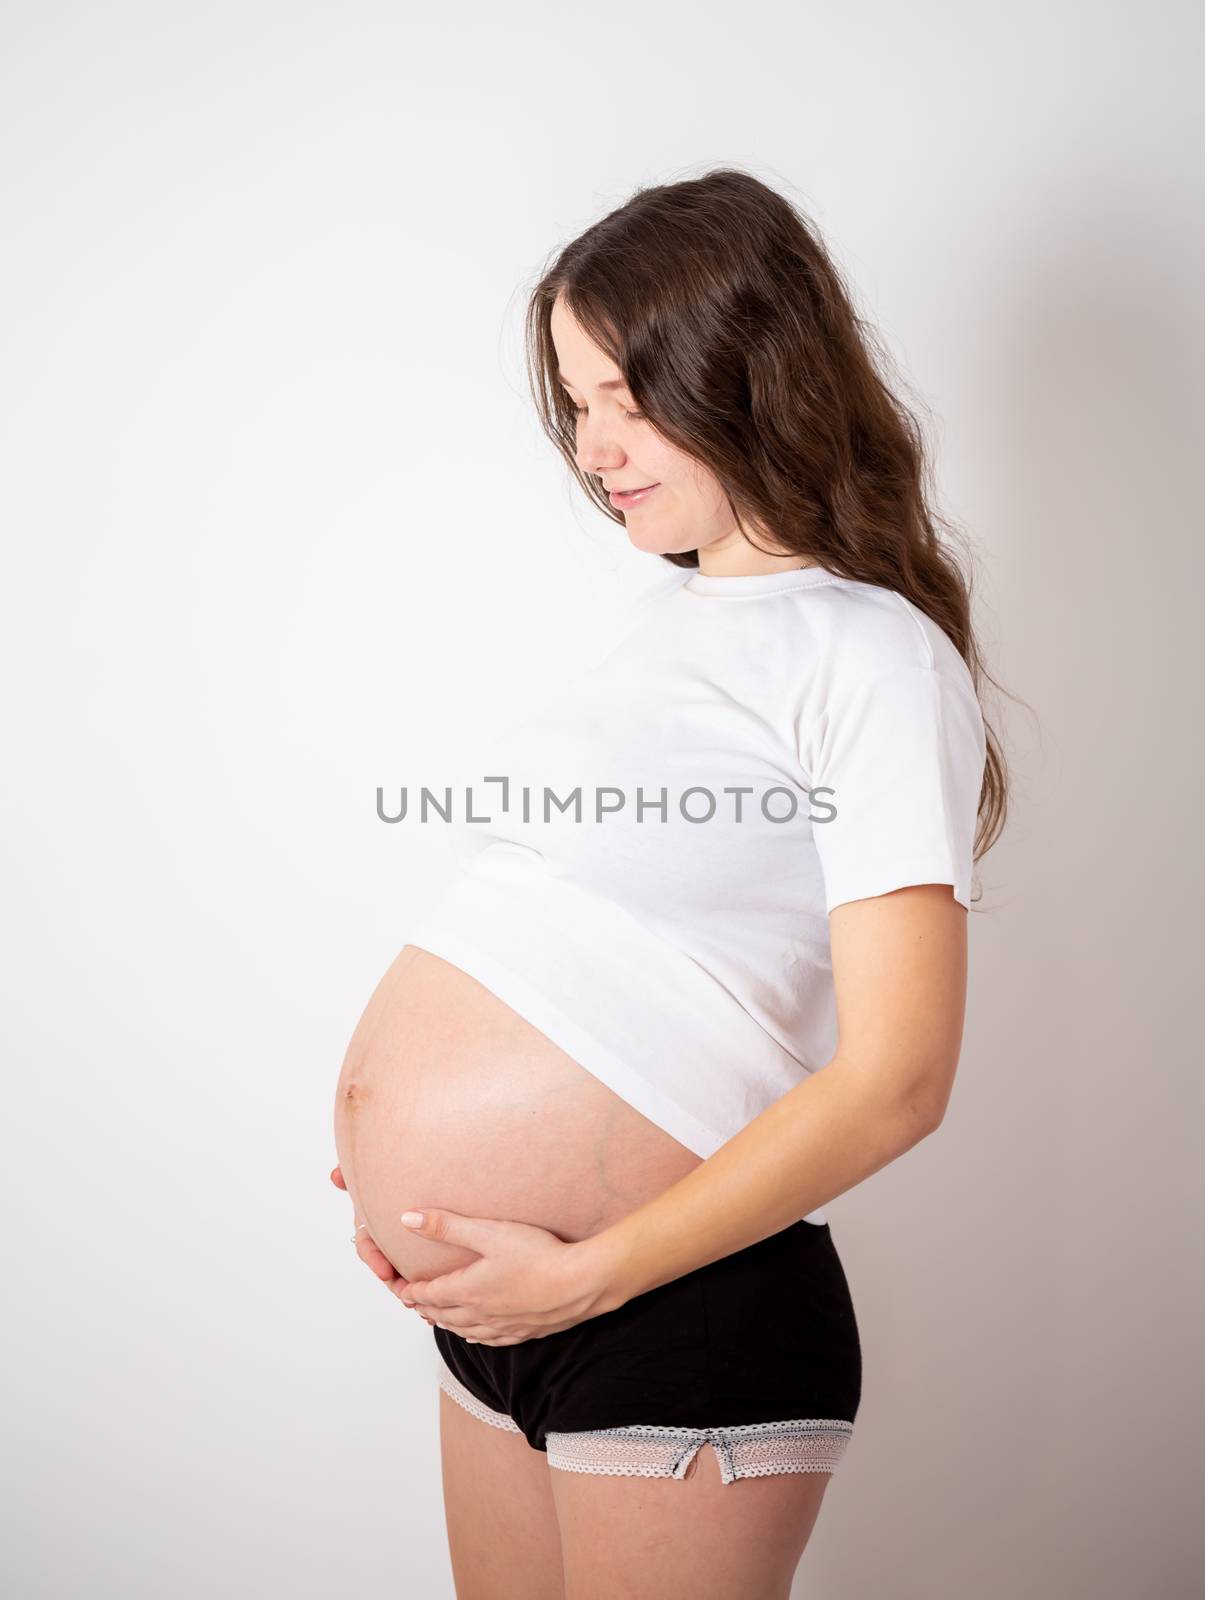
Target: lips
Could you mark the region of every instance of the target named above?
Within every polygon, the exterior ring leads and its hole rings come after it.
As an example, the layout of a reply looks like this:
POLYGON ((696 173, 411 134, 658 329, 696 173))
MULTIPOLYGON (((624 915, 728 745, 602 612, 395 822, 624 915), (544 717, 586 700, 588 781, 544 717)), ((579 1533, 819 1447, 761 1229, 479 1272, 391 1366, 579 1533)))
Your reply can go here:
POLYGON ((655 483, 627 490, 611 489, 607 491, 611 504, 617 508, 625 511, 632 510, 646 503, 649 497, 659 485, 655 483))

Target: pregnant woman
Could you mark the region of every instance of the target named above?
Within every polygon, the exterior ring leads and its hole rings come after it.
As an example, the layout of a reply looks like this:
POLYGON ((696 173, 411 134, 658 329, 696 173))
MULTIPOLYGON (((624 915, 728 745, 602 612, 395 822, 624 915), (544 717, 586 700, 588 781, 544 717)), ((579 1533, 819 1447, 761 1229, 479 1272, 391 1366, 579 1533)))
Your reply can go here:
POLYGON ((588 497, 673 572, 650 587, 599 661, 483 752, 458 876, 380 981, 351 1040, 336 1092, 334 1181, 349 1193, 359 1255, 432 1329, 438 1357, 443 1485, 452 1565, 459 1600, 617 1597, 784 1598, 856 1419, 862 1382, 858 1322, 824 1206, 911 1148, 941 1123, 961 1050, 972 868, 1003 826, 1005 767, 981 713, 967 580, 933 528, 918 429, 879 374, 841 278, 812 228, 784 199, 746 173, 721 169, 701 179, 641 191, 564 250, 532 294, 527 328, 542 423, 588 497))

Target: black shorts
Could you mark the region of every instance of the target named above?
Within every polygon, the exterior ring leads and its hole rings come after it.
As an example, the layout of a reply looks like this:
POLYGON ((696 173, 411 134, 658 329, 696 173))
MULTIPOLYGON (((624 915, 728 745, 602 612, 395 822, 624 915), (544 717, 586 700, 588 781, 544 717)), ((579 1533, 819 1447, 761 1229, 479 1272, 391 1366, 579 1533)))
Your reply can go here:
POLYGON ((724 1481, 785 1471, 833 1471, 852 1433, 861 1393, 861 1350, 853 1302, 829 1225, 798 1221, 779 1232, 563 1331, 502 1347, 470 1342, 448 1329, 432 1328, 441 1359, 440 1383, 450 1396, 485 1422, 523 1434, 531 1446, 548 1453, 549 1465, 582 1472, 682 1477, 702 1442, 714 1446, 724 1481))

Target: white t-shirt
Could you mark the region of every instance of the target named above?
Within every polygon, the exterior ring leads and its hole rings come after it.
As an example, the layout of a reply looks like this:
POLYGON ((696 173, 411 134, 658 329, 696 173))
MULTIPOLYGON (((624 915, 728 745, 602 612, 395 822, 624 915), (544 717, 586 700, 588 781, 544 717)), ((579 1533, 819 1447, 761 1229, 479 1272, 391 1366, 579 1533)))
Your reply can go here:
POLYGON ((969 906, 973 840, 985 758, 984 725, 968 668, 945 632, 899 593, 807 567, 760 576, 710 576, 685 568, 646 592, 600 662, 480 753, 479 777, 453 817, 463 849, 455 882, 408 938, 475 977, 636 1109, 698 1155, 706 1158, 785 1092, 832 1058, 837 1040, 827 915, 836 905, 918 883, 945 883, 969 906))

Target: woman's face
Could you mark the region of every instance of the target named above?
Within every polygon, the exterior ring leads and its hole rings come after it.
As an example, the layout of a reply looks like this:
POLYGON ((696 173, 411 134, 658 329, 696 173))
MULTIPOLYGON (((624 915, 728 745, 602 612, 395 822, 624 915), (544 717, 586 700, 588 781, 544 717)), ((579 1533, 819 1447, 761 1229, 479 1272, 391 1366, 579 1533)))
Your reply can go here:
POLYGON ((611 359, 591 341, 558 296, 551 311, 550 329, 558 360, 560 379, 578 412, 575 455, 580 471, 599 477, 606 492, 657 485, 652 494, 633 504, 611 500, 623 517, 632 545, 646 553, 673 554, 708 549, 713 557, 730 553, 740 559, 752 548, 737 527, 717 480, 706 468, 658 435, 650 422, 638 414, 632 395, 611 359))

